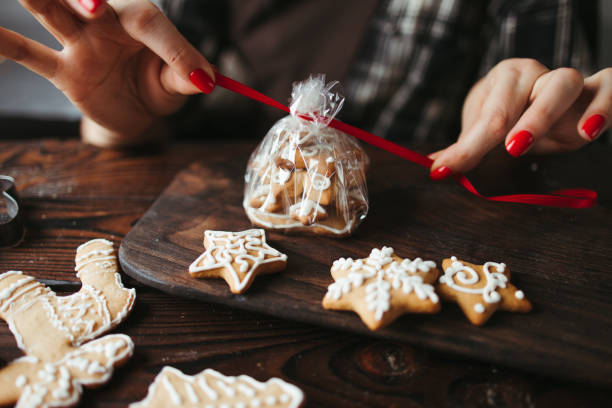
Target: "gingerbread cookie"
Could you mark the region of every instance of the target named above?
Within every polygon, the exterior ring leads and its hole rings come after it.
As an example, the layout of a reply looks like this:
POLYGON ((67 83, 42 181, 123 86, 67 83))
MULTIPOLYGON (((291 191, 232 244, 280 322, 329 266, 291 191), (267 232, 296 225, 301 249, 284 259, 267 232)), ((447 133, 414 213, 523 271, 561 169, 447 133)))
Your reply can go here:
POLYGON ((312 78, 304 83, 296 84, 292 96, 295 104, 291 107, 292 116, 287 116, 276 123, 252 155, 247 166, 245 196, 242 205, 252 223, 264 228, 338 236, 350 235, 364 218, 368 210, 367 191, 365 179, 365 170, 369 161, 357 142, 347 135, 327 126, 327 118, 320 116, 332 114, 331 105, 339 109, 342 104, 339 95, 333 93, 321 78, 312 78), (318 107, 312 112, 303 111, 316 107, 310 102, 326 105, 318 107), (303 117, 311 117, 314 121, 306 121, 303 117))
POLYGON ((189 273, 194 277, 198 278, 221 277, 227 282, 232 292, 238 294, 245 292, 250 286, 257 275, 274 273, 285 269, 288 257, 266 244, 265 231, 262 229, 251 229, 239 232, 216 231, 206 230, 204 234, 204 246, 207 250, 197 258, 189 267, 189 273))
POLYGON ((508 311, 525 313, 530 311, 532 307, 530 302, 526 299, 524 293, 509 282, 510 278, 510 271, 504 263, 487 262, 481 266, 462 261, 453 256, 449 259, 444 259, 442 265, 445 273, 440 277, 437 289, 443 299, 458 303, 464 313, 471 323, 478 325, 484 324, 497 309, 508 311))
POLYGON ((17 271, 10 271, 0 275, 0 317, 6 321, 17 341, 17 345, 27 355, 10 363, 0 370, 0 406, 16 403, 18 407, 66 407, 76 405, 82 392, 82 385, 89 386, 100 385, 108 381, 115 367, 126 361, 133 353, 133 342, 125 335, 115 334, 92 340, 113 328, 125 319, 132 308, 135 300, 135 290, 124 288, 118 273, 117 262, 112 243, 101 238, 84 243, 77 249, 76 260, 77 277, 83 282, 80 291, 69 296, 59 297, 52 291, 31 277, 17 271))
POLYGON ((297 387, 278 378, 272 378, 263 383, 245 375, 241 375, 236 377, 224 375, 212 369, 207 369, 194 376, 186 375, 173 367, 165 366, 157 376, 149 388, 146 398, 140 402, 131 404, 129 408, 159 408, 174 407, 197 408, 232 408, 236 407, 247 408, 297 408, 301 406, 304 400, 303 392, 297 387))
POLYGON ((376 330, 389 324, 404 313, 437 313, 440 308, 439 300, 432 285, 437 280, 439 273, 434 262, 417 258, 413 260, 399 258, 390 247, 384 247, 380 249, 373 249, 368 258, 356 260, 340 258, 334 262, 331 272, 335 282, 330 285, 322 303, 325 309, 355 311, 371 330, 376 330))

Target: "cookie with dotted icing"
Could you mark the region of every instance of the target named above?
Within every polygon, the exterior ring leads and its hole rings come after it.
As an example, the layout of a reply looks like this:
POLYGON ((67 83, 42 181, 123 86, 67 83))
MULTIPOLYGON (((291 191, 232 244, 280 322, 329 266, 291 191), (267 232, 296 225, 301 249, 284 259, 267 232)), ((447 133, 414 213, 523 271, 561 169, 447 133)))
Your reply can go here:
POLYGON ((404 313, 437 313, 440 309, 440 303, 433 285, 439 276, 439 272, 434 261, 425 261, 419 258, 413 260, 401 258, 395 254, 393 248, 385 247, 381 249, 373 249, 368 258, 355 260, 341 258, 335 261, 330 271, 335 282, 330 285, 322 303, 325 309, 354 311, 371 330, 377 330, 389 324, 404 313))
POLYGON ((204 234, 204 246, 206 250, 189 266, 189 272, 192 277, 199 278, 223 278, 228 284, 232 293, 239 294, 245 292, 250 286, 257 275, 280 272, 286 268, 287 256, 266 244, 265 230, 261 229, 250 229, 239 232, 234 232, 206 230, 204 234))
POLYGON ((165 408, 169 407, 202 408, 300 408, 304 401, 304 394, 299 388, 278 378, 272 378, 262 383, 246 375, 234 376, 226 376, 212 369, 207 369, 194 376, 187 375, 172 367, 166 365, 157 376, 149 388, 148 393, 144 400, 131 404, 128 408, 165 408))
POLYGON ((460 260, 453 256, 449 259, 444 259, 442 264, 444 273, 440 278, 437 288, 438 292, 443 299, 458 303, 467 318, 475 325, 483 325, 497 309, 501 310, 525 313, 530 311, 532 307, 523 292, 510 283, 510 269, 503 263, 487 262, 482 265, 476 265, 460 260))
POLYGON ((102 239, 96 239, 81 245, 76 252, 76 274, 82 283, 81 290, 69 296, 58 296, 51 290, 31 277, 17 271, 10 271, 0 275, 0 317, 6 321, 20 348, 26 355, 0 369, 0 406, 16 403, 16 407, 67 407, 77 405, 83 386, 93 387, 107 382, 115 367, 127 361, 133 353, 133 342, 127 335, 115 334, 97 338, 112 329, 124 320, 132 309, 135 299, 135 290, 123 288, 112 243, 102 239))

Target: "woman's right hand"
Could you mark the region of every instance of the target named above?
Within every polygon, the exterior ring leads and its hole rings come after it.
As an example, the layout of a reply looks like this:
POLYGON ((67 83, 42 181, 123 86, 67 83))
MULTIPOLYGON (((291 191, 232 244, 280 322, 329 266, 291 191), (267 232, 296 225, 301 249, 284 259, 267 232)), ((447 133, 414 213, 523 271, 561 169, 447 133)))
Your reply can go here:
POLYGON ((100 146, 123 146, 143 142, 159 118, 177 111, 184 103, 187 95, 200 92, 209 93, 214 87, 214 72, 210 64, 178 31, 156 6, 147 0, 112 0, 107 3, 103 0, 18 0, 64 47, 59 52, 0 26, 0 56, 16 61, 47 79, 65 94, 83 114, 82 135, 84 140, 100 146))

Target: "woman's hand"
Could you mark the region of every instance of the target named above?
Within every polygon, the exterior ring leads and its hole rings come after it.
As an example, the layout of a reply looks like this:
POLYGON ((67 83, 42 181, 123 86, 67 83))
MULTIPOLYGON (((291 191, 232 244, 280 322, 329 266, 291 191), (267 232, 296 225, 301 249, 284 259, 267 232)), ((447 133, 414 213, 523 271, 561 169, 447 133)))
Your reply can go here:
POLYGON ((529 151, 541 153, 559 152, 575 150, 594 140, 609 126, 612 115, 612 68, 605 69, 585 79, 576 69, 562 68, 551 71, 535 60, 525 59, 509 59, 498 64, 471 89, 465 101, 462 113, 462 131, 456 143, 429 156, 435 161, 431 167, 431 178, 438 180, 456 173, 465 172, 475 167, 485 154, 503 141, 509 154, 517 157, 529 151))
POLYGON ((143 140, 160 117, 174 112, 182 106, 187 95, 202 92, 209 93, 214 87, 214 72, 209 63, 177 30, 169 20, 149 0, 119 0, 106 2, 102 0, 19 0, 22 5, 57 38, 63 47, 62 51, 56 51, 13 32, 0 27, 0 55, 17 62, 46 78, 65 94, 83 114, 82 131, 84 140, 103 146, 119 146, 137 143, 143 140))

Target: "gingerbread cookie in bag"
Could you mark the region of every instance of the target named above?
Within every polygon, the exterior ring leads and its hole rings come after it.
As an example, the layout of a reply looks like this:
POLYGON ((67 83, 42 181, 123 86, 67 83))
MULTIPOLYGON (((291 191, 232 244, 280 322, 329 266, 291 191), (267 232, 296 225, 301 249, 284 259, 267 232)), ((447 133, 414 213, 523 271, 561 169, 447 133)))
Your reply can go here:
POLYGON ((245 177, 246 185, 243 205, 247 215, 254 224, 265 228, 286 231, 301 231, 334 236, 346 236, 351 234, 365 217, 368 210, 367 190, 365 176, 368 159, 356 140, 341 132, 327 126, 342 106, 344 99, 336 92, 337 82, 325 84, 325 76, 321 75, 293 85, 291 114, 275 124, 251 156, 245 177))

